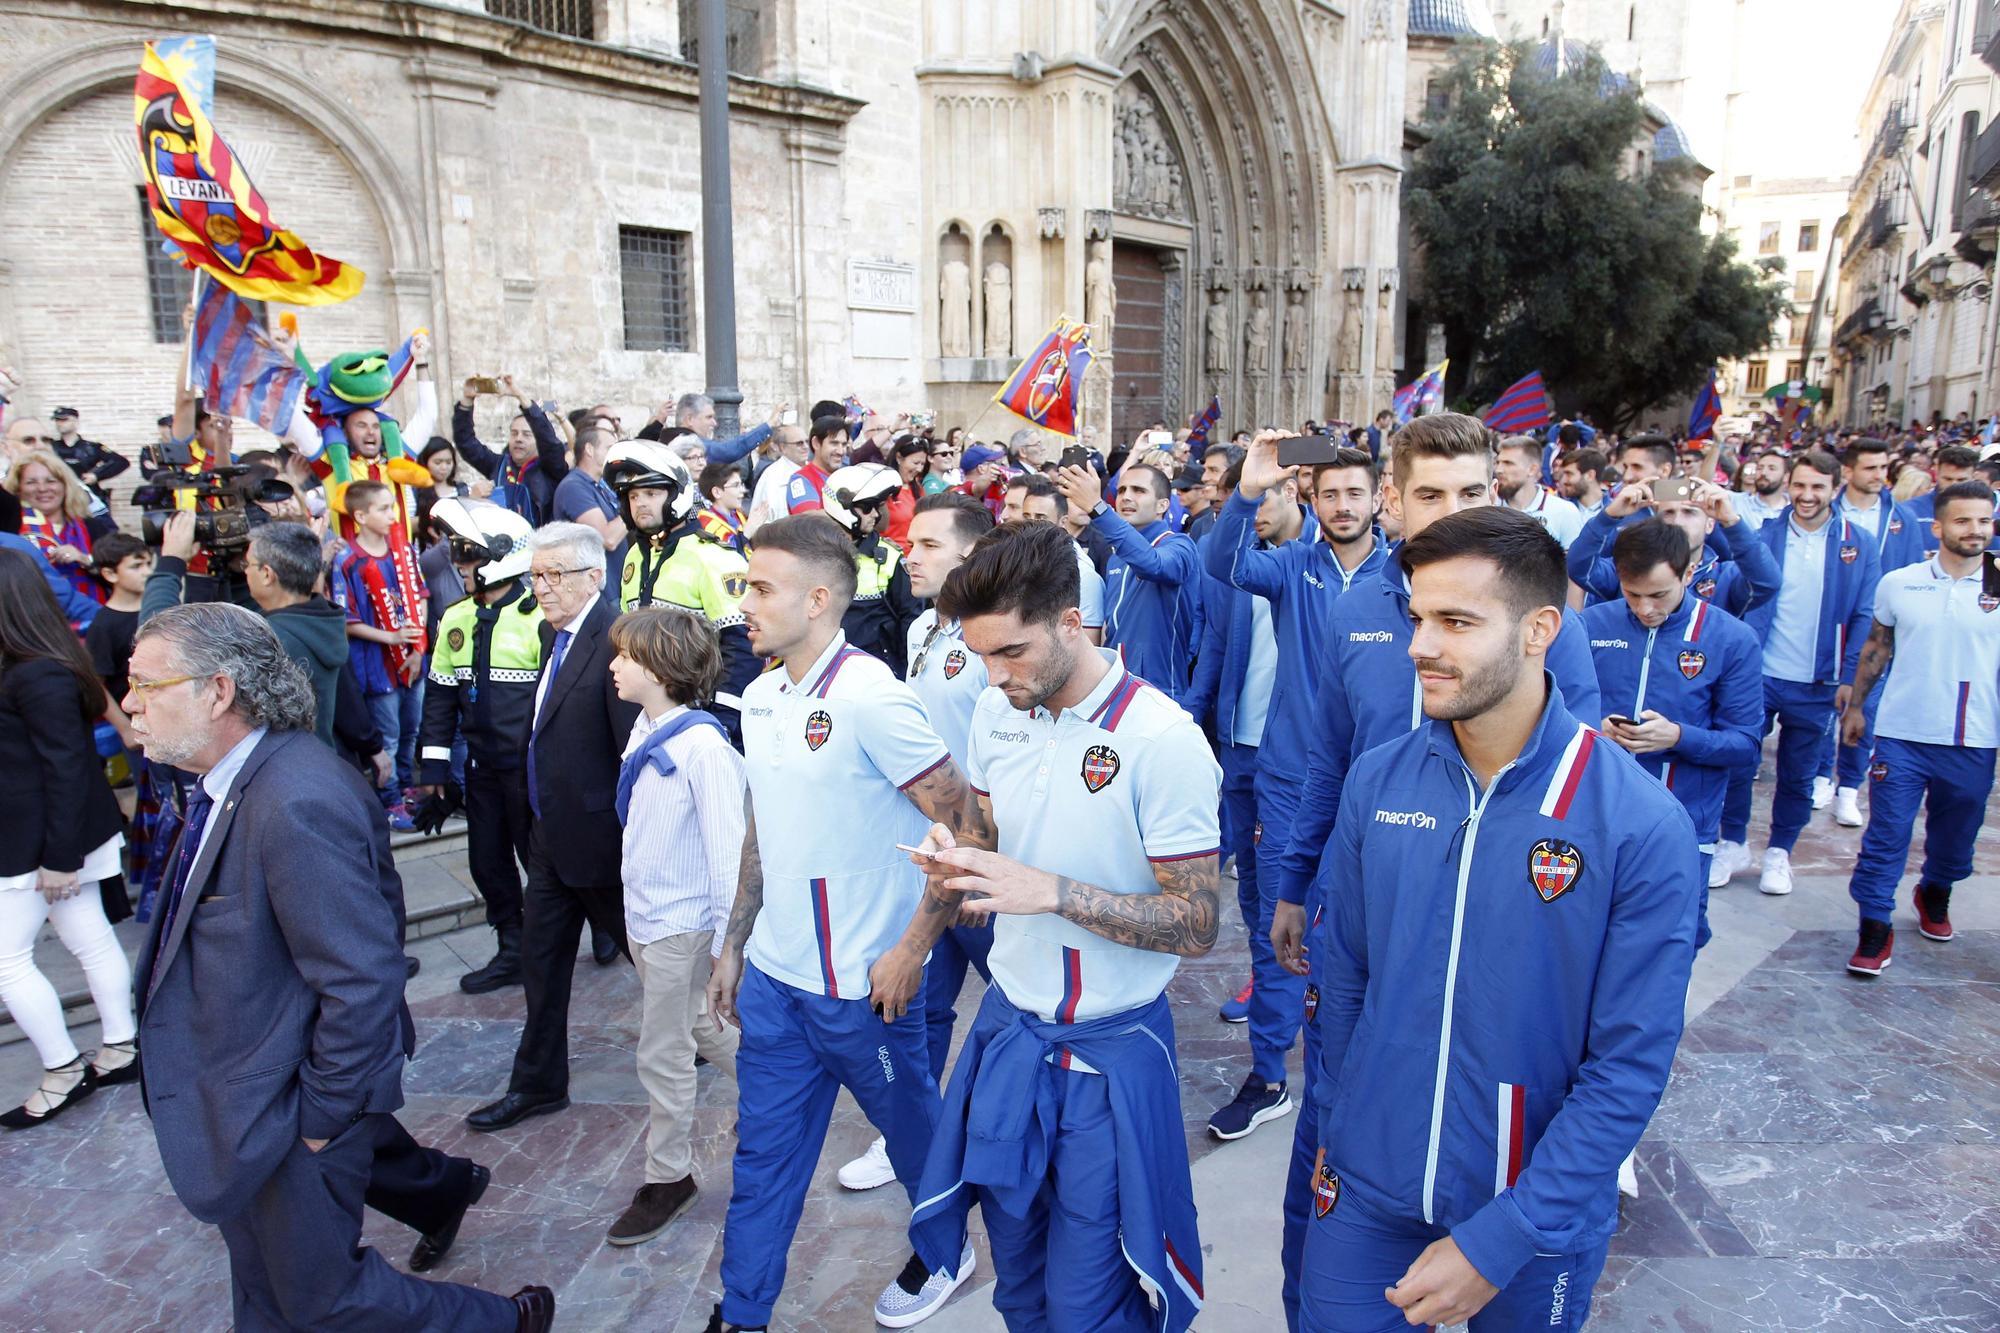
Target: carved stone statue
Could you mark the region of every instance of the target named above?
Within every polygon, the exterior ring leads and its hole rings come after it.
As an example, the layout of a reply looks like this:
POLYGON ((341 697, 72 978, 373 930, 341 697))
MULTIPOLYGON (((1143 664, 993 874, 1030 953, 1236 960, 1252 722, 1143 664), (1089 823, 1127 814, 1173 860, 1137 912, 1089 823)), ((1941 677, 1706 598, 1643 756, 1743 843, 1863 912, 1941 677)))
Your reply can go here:
POLYGON ((1157 109, 1148 96, 1129 86, 1120 94, 1115 114, 1117 140, 1113 157, 1113 201, 1118 210, 1137 215, 1172 218, 1185 217, 1184 174, 1157 109))
POLYGON ((1115 310, 1115 298, 1110 242, 1102 240, 1091 242, 1085 270, 1085 318, 1094 330, 1100 353, 1111 346, 1111 326, 1115 310))
POLYGON ((985 307, 983 355, 990 359, 1011 356, 1012 343, 1011 272, 1006 264, 997 260, 986 264, 983 278, 985 307))
POLYGON ((962 260, 954 259, 946 262, 941 269, 939 287, 940 308, 939 335, 940 356, 947 358, 965 358, 971 356, 971 298, 969 266, 962 260))
POLYGON ((1376 335, 1376 370, 1379 375, 1392 375, 1394 354, 1394 318, 1393 309, 1394 289, 1384 285, 1378 292, 1378 305, 1376 335))
POLYGON ((1304 372, 1308 353, 1308 319, 1304 290, 1294 289, 1289 292, 1284 327, 1283 365, 1287 374, 1304 372))
POLYGON ((1344 292, 1342 320, 1338 336, 1335 369, 1342 374, 1359 374, 1362 370, 1362 294, 1358 289, 1350 288, 1344 292))
POLYGON ((1210 304, 1205 316, 1204 333, 1204 363, 1207 371, 1220 374, 1230 370, 1230 320, 1226 303, 1228 294, 1222 287, 1210 290, 1210 304))
POLYGON ((1249 315, 1246 332, 1246 349, 1245 372, 1252 376, 1263 376, 1269 373, 1272 317, 1266 293, 1259 291, 1253 296, 1253 307, 1249 315))

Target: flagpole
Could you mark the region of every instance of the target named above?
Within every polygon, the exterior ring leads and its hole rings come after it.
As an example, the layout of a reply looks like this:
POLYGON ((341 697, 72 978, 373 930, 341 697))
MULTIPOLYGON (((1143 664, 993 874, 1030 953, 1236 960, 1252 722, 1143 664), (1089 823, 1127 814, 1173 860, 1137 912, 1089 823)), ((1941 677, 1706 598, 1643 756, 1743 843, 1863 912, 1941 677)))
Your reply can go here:
POLYGON ((192 363, 194 347, 197 334, 194 316, 199 310, 203 292, 203 283, 208 276, 204 270, 197 267, 194 272, 189 309, 190 315, 183 355, 181 380, 183 389, 191 392, 196 388, 192 376, 192 363))

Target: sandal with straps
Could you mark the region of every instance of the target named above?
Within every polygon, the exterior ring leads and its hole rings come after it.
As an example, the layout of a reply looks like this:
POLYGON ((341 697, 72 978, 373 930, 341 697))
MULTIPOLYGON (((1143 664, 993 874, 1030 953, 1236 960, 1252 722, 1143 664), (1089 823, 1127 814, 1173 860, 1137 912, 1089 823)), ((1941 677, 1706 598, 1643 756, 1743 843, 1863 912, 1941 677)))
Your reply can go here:
POLYGON ((136 1039, 127 1041, 104 1043, 91 1060, 90 1065, 98 1088, 136 1081, 141 1070, 136 1049, 136 1039), (108 1053, 123 1056, 123 1062, 109 1067, 103 1060, 108 1053))
POLYGON ((0 1115, 0 1126, 10 1130, 18 1130, 34 1126, 52 1118, 95 1091, 99 1085, 96 1073, 81 1054, 76 1059, 62 1066, 46 1071, 47 1074, 66 1074, 81 1069, 81 1079, 65 1092, 48 1089, 46 1075, 42 1083, 23 1105, 0 1115))

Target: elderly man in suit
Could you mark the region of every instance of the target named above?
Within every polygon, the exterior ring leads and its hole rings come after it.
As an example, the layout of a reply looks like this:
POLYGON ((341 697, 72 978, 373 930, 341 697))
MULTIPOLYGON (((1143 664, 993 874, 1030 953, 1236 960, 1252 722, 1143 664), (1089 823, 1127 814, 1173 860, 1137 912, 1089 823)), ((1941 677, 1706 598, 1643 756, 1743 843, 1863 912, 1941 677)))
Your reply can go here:
POLYGON ((627 952, 621 884, 622 831, 615 808, 621 756, 637 715, 637 705, 619 700, 608 673, 614 652, 608 632, 617 615, 615 600, 602 597, 606 568, 604 541, 596 531, 581 524, 557 522, 544 526, 531 538, 530 587, 543 612, 543 663, 525 762, 531 809, 528 879, 524 893, 521 959, 527 1013, 506 1096, 467 1115, 472 1130, 493 1131, 568 1107, 567 1020, 576 954, 586 920, 627 952))
POLYGON ((312 736, 313 699, 306 681, 261 617, 230 604, 210 603, 165 610, 142 627, 134 645, 125 707, 149 760, 199 775, 137 976, 144 1094, 168 1180, 193 1216, 218 1225, 230 1255, 235 1326, 240 1330, 546 1330, 553 1321, 554 1298, 545 1287, 526 1287, 512 1298, 400 1274, 360 1241, 361 1213, 378 1149, 403 1135, 392 1114, 403 1102, 401 1077, 411 1035, 402 993, 401 892, 379 808, 357 774, 312 736))

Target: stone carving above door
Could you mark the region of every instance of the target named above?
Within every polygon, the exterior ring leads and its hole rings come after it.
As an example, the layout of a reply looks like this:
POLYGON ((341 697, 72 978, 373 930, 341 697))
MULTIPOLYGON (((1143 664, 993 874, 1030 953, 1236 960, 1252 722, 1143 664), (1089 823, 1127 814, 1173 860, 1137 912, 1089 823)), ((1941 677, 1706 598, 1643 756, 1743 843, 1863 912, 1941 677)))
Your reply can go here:
POLYGON ((1114 204, 1118 211, 1131 215, 1179 221, 1188 219, 1185 176, 1158 108, 1151 97, 1129 82, 1119 89, 1115 111, 1116 136, 1113 148, 1114 204))

